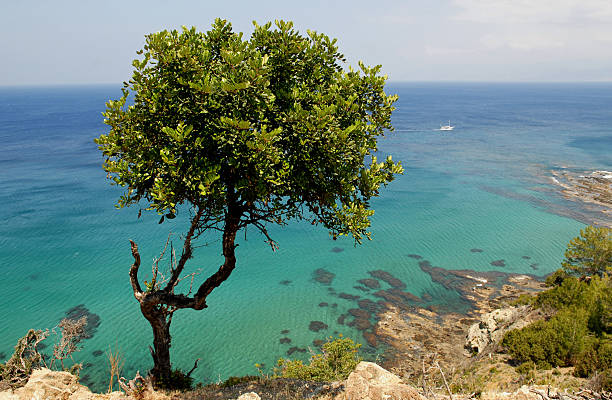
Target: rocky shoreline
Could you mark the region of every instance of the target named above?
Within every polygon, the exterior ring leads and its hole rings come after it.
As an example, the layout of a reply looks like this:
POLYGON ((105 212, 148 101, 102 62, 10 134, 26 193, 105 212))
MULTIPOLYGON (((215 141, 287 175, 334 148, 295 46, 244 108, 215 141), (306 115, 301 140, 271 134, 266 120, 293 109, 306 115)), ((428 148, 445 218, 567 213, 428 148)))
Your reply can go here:
MULTIPOLYGON (((419 255, 411 254, 407 256, 415 259, 420 269, 429 275, 432 281, 442 286, 449 295, 456 298, 449 303, 441 303, 425 292, 420 297, 407 291, 407 284, 390 272, 383 270, 373 270, 368 272, 369 277, 357 280, 354 288, 361 294, 337 293, 332 286, 334 274, 321 268, 313 272, 313 279, 323 285, 327 285, 329 292, 339 298, 351 301, 355 305, 337 318, 337 323, 355 328, 360 331, 367 345, 363 349, 365 355, 371 354, 370 359, 376 355, 376 360, 386 369, 405 379, 414 378, 422 374, 424 360, 434 359, 444 370, 453 369, 471 359, 473 351, 466 347, 466 338, 472 326, 479 324, 483 315, 506 305, 523 294, 533 294, 544 289, 543 281, 534 275, 510 273, 498 271, 448 270, 433 265, 419 255)), ((319 321, 312 321, 310 330, 317 331, 328 328, 319 321)), ((486 331, 479 339, 473 339, 478 343, 477 350, 486 347, 486 331)), ((505 260, 494 260, 491 265, 505 267, 505 260)), ((325 304, 319 306, 337 307, 337 304, 325 304)), ((472 252, 482 252, 482 249, 471 249, 472 252)))
POLYGON ((612 228, 612 172, 608 171, 581 171, 577 172, 567 169, 551 170, 552 177, 550 179, 553 184, 561 188, 562 195, 567 199, 590 205, 593 210, 603 214, 602 218, 594 222, 600 225, 612 228))
POLYGON ((434 358, 442 367, 448 370, 455 368, 469 360, 478 350, 470 349, 466 340, 471 329, 480 325, 484 315, 505 306, 523 294, 532 294, 543 290, 543 284, 537 277, 520 274, 508 274, 500 272, 477 272, 466 270, 447 270, 428 266, 421 268, 426 268, 434 280, 450 290, 456 290, 464 300, 470 302, 472 308, 466 313, 442 312, 434 307, 405 309, 389 303, 379 315, 380 319, 375 328, 375 334, 378 339, 389 346, 385 353, 383 367, 405 378, 413 378, 422 374, 423 363, 434 358))

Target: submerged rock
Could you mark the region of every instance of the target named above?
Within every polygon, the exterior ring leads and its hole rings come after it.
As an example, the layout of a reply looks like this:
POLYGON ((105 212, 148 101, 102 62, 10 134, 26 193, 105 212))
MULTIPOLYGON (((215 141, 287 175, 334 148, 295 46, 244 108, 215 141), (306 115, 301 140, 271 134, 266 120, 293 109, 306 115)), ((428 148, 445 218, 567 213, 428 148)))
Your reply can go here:
POLYGON ((314 332, 318 332, 321 330, 323 330, 328 329, 328 325, 324 323, 321 321, 311 321, 309 325, 309 330, 313 331, 314 332))
POLYGON ((379 308, 379 304, 371 300, 367 299, 363 299, 359 301, 358 300, 358 305, 361 309, 366 310, 372 313, 374 313, 378 312, 379 308))
POLYGON ((473 248, 469 250, 473 253, 481 253, 485 250, 483 250, 479 248, 473 248))
POLYGON ((371 289, 379 289, 381 286, 378 280, 370 278, 365 278, 367 279, 362 279, 357 282, 371 289))
POLYGON ((361 297, 357 295, 353 295, 345 293, 341 293, 337 296, 343 299, 352 300, 356 300, 360 298, 361 297))
POLYGON ((506 266, 504 258, 499 260, 495 260, 490 263, 490 265, 495 266, 504 267, 506 266))
POLYGON ((343 252, 344 250, 343 248, 337 247, 333 247, 331 250, 331 252, 338 253, 343 252))
POLYGON ((319 268, 313 272, 313 279, 318 282, 327 285, 331 284, 335 276, 333 273, 322 268, 319 268))
POLYGON ((286 344, 291 343, 291 339, 287 337, 286 337, 279 339, 280 344, 286 344))
POLYGON ((395 288, 406 289, 406 284, 388 272, 383 270, 375 270, 367 272, 373 277, 379 279, 388 283, 391 287, 395 288))
POLYGON ((288 350, 287 350, 286 354, 290 356, 292 354, 296 352, 304 353, 308 350, 304 348, 294 347, 292 347, 288 350))

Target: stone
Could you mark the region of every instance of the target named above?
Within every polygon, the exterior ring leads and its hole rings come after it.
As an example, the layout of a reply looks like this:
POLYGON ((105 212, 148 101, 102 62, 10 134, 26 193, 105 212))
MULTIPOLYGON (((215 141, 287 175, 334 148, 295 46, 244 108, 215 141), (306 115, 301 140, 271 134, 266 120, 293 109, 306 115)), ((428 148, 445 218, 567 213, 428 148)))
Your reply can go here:
POLYGON ((481 321, 474 324, 469 327, 466 342, 466 347, 475 352, 480 353, 490 344, 499 342, 507 330, 511 328, 525 326, 527 323, 520 319, 521 312, 525 309, 514 307, 509 307, 501 309, 497 309, 491 312, 485 314, 481 317, 481 321))
MULTIPOLYGON (((28 400, 32 399, 59 400, 127 400, 128 398, 121 392, 115 392, 108 394, 94 394, 86 387, 78 383, 78 378, 70 373, 62 371, 54 371, 44 368, 33 371, 26 385, 20 388, 13 390, 8 390, 0 393, 0 400, 28 400)), ((166 396, 159 394, 158 399, 169 399, 166 396)))
POLYGON ((411 386, 402 383, 400 378, 377 365, 370 362, 361 362, 349 376, 345 383, 345 388, 344 392, 337 395, 333 400, 425 400, 425 397, 421 396, 416 389, 411 386))
POLYGON ((259 400, 261 399, 259 395, 257 393, 253 392, 251 392, 243 394, 236 399, 238 400, 259 400))

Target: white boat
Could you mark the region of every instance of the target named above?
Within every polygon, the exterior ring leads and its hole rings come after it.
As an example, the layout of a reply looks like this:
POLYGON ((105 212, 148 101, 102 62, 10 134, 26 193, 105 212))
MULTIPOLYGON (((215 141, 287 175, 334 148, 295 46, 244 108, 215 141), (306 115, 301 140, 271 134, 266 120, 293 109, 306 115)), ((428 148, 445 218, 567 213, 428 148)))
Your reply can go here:
POLYGON ((454 126, 451 125, 450 120, 448 121, 448 125, 447 125, 442 126, 441 124, 440 130, 443 131, 449 131, 454 129, 454 126))

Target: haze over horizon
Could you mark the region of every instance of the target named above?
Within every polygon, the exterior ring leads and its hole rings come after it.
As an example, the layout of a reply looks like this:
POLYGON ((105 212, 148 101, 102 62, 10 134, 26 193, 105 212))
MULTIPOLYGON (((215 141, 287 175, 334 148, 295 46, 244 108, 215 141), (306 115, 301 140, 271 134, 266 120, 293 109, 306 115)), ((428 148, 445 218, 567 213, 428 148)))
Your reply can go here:
POLYGON ((306 5, 279 1, 251 2, 240 1, 207 3, 190 0, 179 0, 171 3, 159 0, 130 2, 113 0, 98 4, 73 0, 62 0, 54 2, 13 2, 4 4, 0 20, 0 40, 4 63, 0 63, 0 86, 120 83, 131 76, 131 62, 143 45, 145 34, 166 29, 179 29, 182 25, 195 26, 202 31, 207 31, 217 16, 229 20, 235 31, 251 35, 253 19, 259 23, 281 19, 293 21, 300 32, 312 29, 338 39, 339 50, 347 57, 347 66, 355 66, 360 59, 367 65, 381 64, 392 82, 410 81, 581 82, 612 80, 612 2, 607 0, 431 0, 427 2, 391 0, 382 0, 375 3, 360 0, 328 2, 317 0, 306 5))

